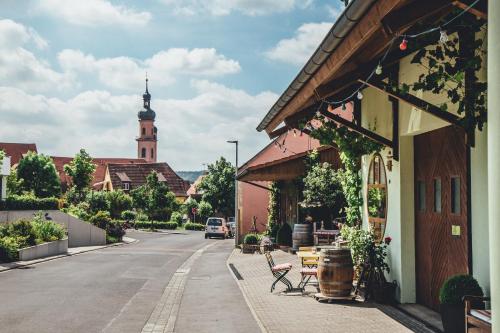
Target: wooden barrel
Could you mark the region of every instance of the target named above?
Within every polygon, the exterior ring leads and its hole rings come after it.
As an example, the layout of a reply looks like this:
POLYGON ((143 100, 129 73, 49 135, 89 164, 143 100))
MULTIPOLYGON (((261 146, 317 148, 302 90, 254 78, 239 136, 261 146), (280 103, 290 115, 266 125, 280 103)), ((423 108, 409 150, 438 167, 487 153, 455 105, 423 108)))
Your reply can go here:
POLYGON ((320 290, 323 295, 327 297, 346 297, 350 295, 353 281, 353 265, 350 248, 334 248, 332 249, 324 249, 320 252, 320 256, 318 266, 318 277, 320 290))
POLYGON ((298 250, 300 246, 301 247, 306 246, 312 246, 313 244, 312 224, 308 223, 309 224, 295 224, 292 236, 292 240, 293 250, 298 250))

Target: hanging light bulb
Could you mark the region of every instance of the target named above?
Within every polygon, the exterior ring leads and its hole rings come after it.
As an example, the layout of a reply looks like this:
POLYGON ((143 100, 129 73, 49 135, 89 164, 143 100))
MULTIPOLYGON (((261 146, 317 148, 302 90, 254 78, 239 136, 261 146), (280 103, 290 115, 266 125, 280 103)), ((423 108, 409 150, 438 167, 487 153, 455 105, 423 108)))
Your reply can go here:
POLYGON ((360 100, 363 98, 363 93, 362 95, 361 91, 358 91, 357 94, 357 99, 360 100))
POLYGON ((445 44, 449 39, 447 34, 445 30, 440 29, 440 36, 439 41, 441 44, 445 44))
POLYGON ((379 64, 378 64, 375 71, 375 74, 380 75, 382 74, 382 66, 379 64))
POLYGON ((296 129, 293 129, 293 134, 295 138, 297 136, 296 131, 296 129))
POLYGON ((345 111, 346 109, 346 105, 344 102, 342 105, 342 111, 345 111))
POLYGON ((329 103, 327 108, 328 112, 333 112, 334 110, 333 106, 330 104, 329 103))
POLYGON ((317 118, 321 117, 321 115, 320 111, 317 111, 315 115, 316 115, 317 118))
POLYGON ((399 47, 401 51, 404 51, 408 48, 407 47, 408 42, 406 38, 403 38, 402 42, 400 43, 399 47))

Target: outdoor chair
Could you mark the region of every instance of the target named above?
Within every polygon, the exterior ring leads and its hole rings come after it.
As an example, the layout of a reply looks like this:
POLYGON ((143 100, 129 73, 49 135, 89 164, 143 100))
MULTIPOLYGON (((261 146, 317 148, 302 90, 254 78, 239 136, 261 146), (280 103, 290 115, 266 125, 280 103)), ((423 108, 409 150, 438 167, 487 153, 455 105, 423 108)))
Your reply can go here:
POLYGON ((317 267, 302 267, 301 272, 300 270, 301 276, 301 280, 298 287, 304 291, 306 285, 309 284, 314 285, 317 287, 319 286, 319 282, 317 278, 317 267), (315 280, 314 282, 310 282, 310 280, 313 276, 315 280))
POLYGON ((474 309, 473 306, 478 304, 482 302, 489 301, 489 298, 476 296, 464 296, 465 308, 465 322, 466 332, 471 333, 492 333, 491 324, 492 326, 491 312, 490 310, 474 309))
POLYGON ((293 266, 289 263, 285 263, 276 265, 274 262, 270 252, 265 252, 266 258, 271 271, 276 280, 273 283, 271 287, 271 293, 275 288, 275 287, 278 282, 282 282, 287 287, 287 291, 292 291, 293 289, 292 283, 285 277, 293 266))

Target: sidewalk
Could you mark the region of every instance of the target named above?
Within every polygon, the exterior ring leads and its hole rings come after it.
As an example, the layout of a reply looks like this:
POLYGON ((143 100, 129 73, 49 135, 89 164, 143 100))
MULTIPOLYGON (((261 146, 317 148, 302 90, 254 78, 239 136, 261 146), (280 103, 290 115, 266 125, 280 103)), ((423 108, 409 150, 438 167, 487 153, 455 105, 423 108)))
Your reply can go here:
MULTIPOLYGON (((423 325, 390 306, 386 306, 367 303, 334 303, 330 304, 317 302, 312 296, 316 290, 313 286, 306 289, 309 295, 304 294, 286 295, 282 292, 285 288, 283 284, 278 284, 274 292, 270 294, 270 286, 274 280, 264 256, 257 254, 243 254, 238 250, 234 250, 228 260, 228 264, 233 264, 243 279, 238 281, 240 287, 248 302, 264 328, 269 332, 375 332, 432 332, 423 325)), ((300 278, 299 270, 300 264, 297 257, 281 251, 273 251, 272 255, 276 264, 289 262, 293 265, 293 269, 287 276, 292 282, 294 286, 298 285, 300 278)))

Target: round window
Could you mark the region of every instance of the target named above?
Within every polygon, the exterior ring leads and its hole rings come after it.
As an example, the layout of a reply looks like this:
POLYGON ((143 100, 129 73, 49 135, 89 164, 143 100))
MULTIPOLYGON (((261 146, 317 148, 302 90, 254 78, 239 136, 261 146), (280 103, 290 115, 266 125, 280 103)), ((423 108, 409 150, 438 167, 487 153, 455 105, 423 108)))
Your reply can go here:
POLYGON ((370 164, 367 187, 367 196, 368 218, 370 227, 374 233, 377 242, 379 242, 383 239, 387 221, 387 182, 385 168, 382 157, 378 154, 374 155, 370 164))

